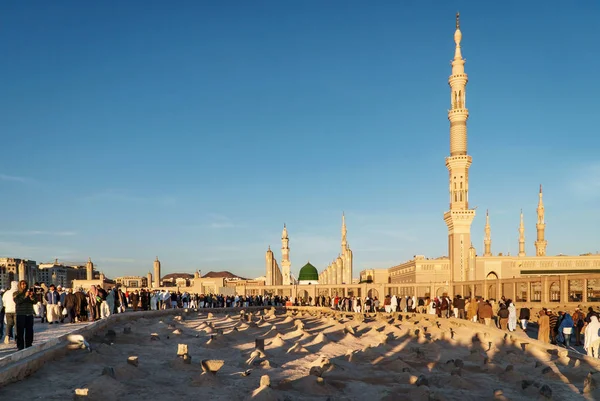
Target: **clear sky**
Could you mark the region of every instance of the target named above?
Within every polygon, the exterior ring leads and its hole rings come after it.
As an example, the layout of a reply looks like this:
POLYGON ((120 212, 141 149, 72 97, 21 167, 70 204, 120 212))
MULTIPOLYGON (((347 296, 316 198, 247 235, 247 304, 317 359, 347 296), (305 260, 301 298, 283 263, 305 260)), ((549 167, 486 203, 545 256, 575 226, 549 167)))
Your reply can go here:
POLYGON ((349 242, 355 254, 354 274, 367 267, 386 268, 421 254, 433 257, 447 255, 447 229, 442 217, 448 206, 448 174, 443 161, 449 152, 449 79, 456 11, 461 10, 462 48, 469 80, 467 91, 469 150, 474 162, 470 171, 470 202, 478 211, 472 230, 474 246, 482 253, 485 209, 490 209, 493 252, 517 252, 520 208, 525 212, 527 252, 533 255, 538 187, 544 185, 549 254, 600 252, 600 132, 598 127, 600 82, 600 1, 470 1, 177 1, 28 2, 11 0, 0 3, 0 123, 2 156, 0 160, 0 255, 38 260, 86 261, 89 255, 108 276, 147 273, 158 254, 165 272, 227 270, 249 278, 264 275, 264 254, 270 244, 279 260, 283 222, 289 230, 293 274, 308 260, 321 270, 340 253, 341 213, 346 212, 349 242))

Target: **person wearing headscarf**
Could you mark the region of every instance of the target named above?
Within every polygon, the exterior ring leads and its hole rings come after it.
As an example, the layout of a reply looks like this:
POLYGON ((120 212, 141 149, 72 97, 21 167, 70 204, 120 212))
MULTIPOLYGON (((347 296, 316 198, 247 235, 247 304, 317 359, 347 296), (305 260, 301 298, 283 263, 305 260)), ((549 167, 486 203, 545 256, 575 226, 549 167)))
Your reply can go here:
POLYGON ((549 317, 546 312, 543 308, 539 313, 538 324, 538 335, 537 339, 545 343, 550 343, 550 322, 549 317))
POLYGON ((600 327, 600 322, 597 315, 593 314, 589 316, 590 321, 585 329, 584 336, 584 349, 587 351, 587 355, 593 357, 598 358, 598 351, 600 343, 600 337, 599 333, 600 327))
POLYGON ((561 320, 558 330, 557 337, 557 341, 560 343, 564 343, 565 346, 570 346, 570 340, 572 332, 574 327, 574 323, 570 314, 565 312, 561 320))

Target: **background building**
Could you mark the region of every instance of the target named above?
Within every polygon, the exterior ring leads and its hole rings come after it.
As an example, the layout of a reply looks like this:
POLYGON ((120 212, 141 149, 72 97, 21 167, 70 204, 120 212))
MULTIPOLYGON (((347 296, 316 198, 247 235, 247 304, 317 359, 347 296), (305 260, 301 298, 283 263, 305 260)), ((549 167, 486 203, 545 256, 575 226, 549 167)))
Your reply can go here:
POLYGON ((360 272, 359 275, 360 276, 358 281, 359 283, 363 282, 372 283, 390 283, 390 269, 365 269, 360 272))
POLYGON ((10 282, 13 281, 25 280, 32 286, 37 280, 37 274, 38 266, 36 261, 17 258, 3 257, 5 258, 0 258, 0 288, 10 288, 10 282))
POLYGON ((148 288, 148 278, 141 276, 124 276, 122 277, 118 277, 114 278, 116 285, 125 287, 130 288, 148 288))

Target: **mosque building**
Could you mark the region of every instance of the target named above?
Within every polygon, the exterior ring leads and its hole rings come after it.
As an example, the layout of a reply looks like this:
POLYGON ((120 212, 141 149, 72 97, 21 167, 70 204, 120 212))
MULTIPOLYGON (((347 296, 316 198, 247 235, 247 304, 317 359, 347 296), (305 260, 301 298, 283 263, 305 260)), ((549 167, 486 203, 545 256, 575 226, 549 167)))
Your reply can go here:
MULTIPOLYGON (((471 239, 471 228, 476 212, 469 205, 469 171, 473 158, 468 154, 467 123, 469 116, 466 99, 466 88, 468 81, 461 45, 462 37, 459 17, 457 13, 454 37, 455 47, 450 76, 448 80, 451 98, 448 118, 450 125, 450 155, 444 159, 449 176, 449 210, 443 215, 448 231, 448 256, 427 259, 424 255, 417 255, 411 260, 387 269, 367 269, 360 272, 361 281, 395 284, 430 283, 445 283, 450 293, 451 283, 546 275, 557 275, 589 273, 600 273, 600 255, 588 253, 577 256, 547 256, 547 243, 545 236, 545 211, 541 185, 538 192, 535 255, 527 256, 525 249, 525 227, 521 210, 518 232, 518 254, 513 256, 500 253, 493 256, 490 214, 486 213, 482 255, 478 255, 471 239)), ((347 233, 344 214, 342 220, 342 230, 341 253, 318 276, 317 283, 324 285, 351 285, 353 277, 353 254, 347 242, 347 233)), ((284 225, 282 240, 283 285, 291 283, 285 279, 289 269, 289 241, 287 231, 284 225)), ((269 255, 270 249, 267 253, 267 285, 278 285, 268 277, 276 277, 278 268, 275 261, 269 255)), ((313 278, 313 266, 309 263, 301 269, 299 278, 300 284, 306 283, 317 284, 313 278)), ((575 287, 573 291, 583 291, 575 287)))
MULTIPOLYGON (((564 255, 548 256, 546 252, 547 244, 545 237, 545 212, 542 187, 540 184, 536 213, 537 217, 535 247, 536 255, 527 256, 525 249, 525 227, 521 210, 518 232, 518 254, 513 256, 500 253, 493 256, 490 214, 486 212, 483 246, 484 253, 479 257, 471 239, 471 227, 476 210, 469 208, 469 169, 473 159, 467 152, 467 122, 469 115, 466 100, 466 88, 468 77, 465 71, 465 60, 462 56, 461 42, 462 38, 458 13, 454 36, 455 50, 449 82, 451 94, 451 103, 448 115, 450 126, 450 155, 445 159, 449 175, 449 210, 444 215, 444 220, 448 228, 448 256, 433 259, 429 259, 419 255, 412 260, 390 268, 388 282, 396 284, 407 283, 444 282, 461 282, 487 279, 491 280, 532 276, 592 273, 600 273, 600 255, 588 253, 577 256, 568 256, 564 255)), ((583 291, 583 288, 573 288, 571 292, 583 291)))
MULTIPOLYGON (((347 230, 345 220, 345 213, 342 214, 341 243, 341 252, 333 262, 319 274, 317 269, 309 262, 301 268, 298 277, 298 284, 351 284, 353 276, 353 253, 347 241, 347 230)), ((281 250, 282 256, 282 269, 280 270, 270 246, 266 253, 266 266, 265 285, 291 285, 296 283, 291 273, 291 267, 288 230, 285 223, 282 234, 282 246, 281 250)))

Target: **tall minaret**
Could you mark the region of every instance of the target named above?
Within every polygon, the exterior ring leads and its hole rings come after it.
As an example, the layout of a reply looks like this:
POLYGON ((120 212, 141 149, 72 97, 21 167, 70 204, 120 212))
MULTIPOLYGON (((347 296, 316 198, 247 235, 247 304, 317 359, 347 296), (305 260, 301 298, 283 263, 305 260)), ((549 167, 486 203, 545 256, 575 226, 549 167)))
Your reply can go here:
POLYGON ((266 253, 266 267, 265 284, 268 285, 274 285, 273 280, 273 262, 274 256, 272 251, 269 245, 269 247, 266 253))
POLYGON ((525 247, 525 230, 522 209, 520 215, 519 237, 519 251, 518 256, 521 257, 526 256, 525 247))
POLYGON ((152 286, 152 274, 153 273, 149 272, 147 274, 147 288, 151 288, 152 286))
POLYGON ((540 184, 539 194, 539 198, 537 210, 537 222, 536 226, 537 232, 537 239, 535 242, 536 256, 546 256, 546 250, 547 242, 545 239, 545 228, 544 209, 543 200, 542 185, 540 184))
POLYGON ((154 275, 154 288, 158 288, 160 287, 161 273, 161 263, 158 258, 158 255, 155 260, 153 265, 154 275))
POLYGON ((455 48, 455 54, 452 63, 452 74, 449 78, 449 85, 451 89, 451 107, 448 111, 448 118, 450 122, 450 156, 446 158, 446 166, 449 172, 449 182, 450 210, 443 215, 448 228, 449 244, 450 276, 452 281, 461 281, 466 279, 465 273, 468 265, 469 248, 471 244, 470 232, 472 222, 475 216, 475 210, 469 209, 468 202, 468 171, 473 159, 467 153, 467 121, 469 114, 466 105, 466 86, 468 79, 464 69, 465 61, 462 57, 460 44, 462 37, 459 22, 459 13, 456 17, 456 29, 454 34, 455 48))
POLYGON ((342 282, 346 284, 352 284, 353 257, 352 252, 349 245, 347 241, 347 230, 345 220, 345 215, 343 212, 342 217, 342 225, 341 232, 342 236, 341 241, 341 247, 342 268, 342 282))
POLYGON ((476 270, 476 251, 473 245, 471 244, 469 251, 468 273, 467 277, 469 281, 475 280, 476 274, 475 276, 476 270))
POLYGON ((86 280, 93 280, 93 270, 94 266, 91 260, 91 258, 88 258, 88 260, 86 264, 86 280))
POLYGON ((341 240, 341 245, 342 255, 344 254, 347 248, 347 237, 346 239, 347 234, 347 230, 345 222, 345 215, 343 212, 342 216, 342 220, 341 235, 342 235, 341 240))
POLYGON ((485 227, 484 248, 484 255, 482 256, 492 256, 491 249, 491 230, 489 220, 489 211, 486 210, 486 223, 485 227))
MULTIPOLYGON (((26 264, 25 266, 24 260, 20 260, 18 267, 18 275, 19 281, 22 281, 27 279, 26 268, 26 264)), ((30 285, 32 284, 30 283, 29 283, 30 285)))
POLYGON ((282 285, 292 285, 291 278, 291 263, 289 257, 289 239, 286 224, 284 224, 282 235, 282 246, 281 250, 282 254, 281 266, 282 270, 282 285))

